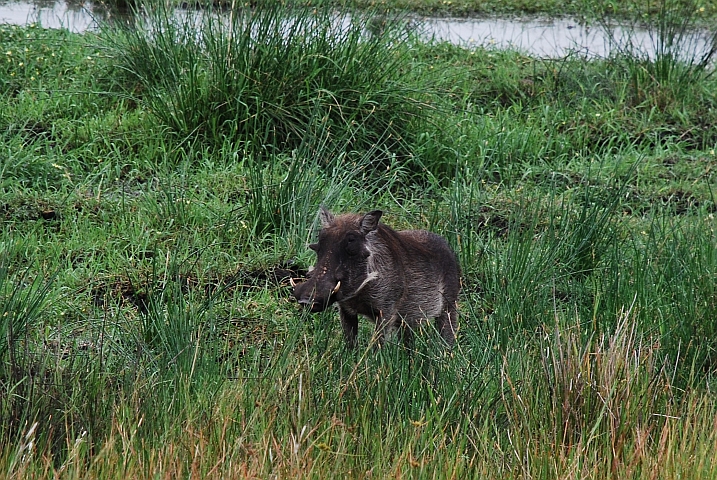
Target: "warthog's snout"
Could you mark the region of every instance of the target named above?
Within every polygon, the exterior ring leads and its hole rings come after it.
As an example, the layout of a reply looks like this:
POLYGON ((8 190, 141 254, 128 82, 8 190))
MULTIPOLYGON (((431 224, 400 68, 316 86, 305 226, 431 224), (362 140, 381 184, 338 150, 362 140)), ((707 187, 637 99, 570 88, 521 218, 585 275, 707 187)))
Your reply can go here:
POLYGON ((340 291, 341 283, 339 280, 336 284, 327 294, 322 295, 317 292, 317 287, 316 282, 309 279, 298 283, 292 278, 290 282, 293 287, 293 295, 299 304, 305 308, 309 308, 312 313, 320 312, 324 310, 329 306, 336 301, 336 294, 340 291))
POLYGON ((315 302, 311 299, 297 299, 299 304, 303 307, 306 308, 310 308, 311 313, 316 313, 322 311, 324 309, 322 304, 318 302, 315 302))

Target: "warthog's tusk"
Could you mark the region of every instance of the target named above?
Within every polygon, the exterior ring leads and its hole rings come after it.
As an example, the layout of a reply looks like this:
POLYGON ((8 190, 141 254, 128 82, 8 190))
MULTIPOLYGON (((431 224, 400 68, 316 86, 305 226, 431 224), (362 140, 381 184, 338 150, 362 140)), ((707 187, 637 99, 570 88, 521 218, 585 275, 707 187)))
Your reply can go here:
POLYGON ((292 277, 289 277, 290 283, 290 284, 292 287, 296 287, 296 283, 292 277))
POLYGON ((341 284, 340 280, 336 285, 332 291, 332 294, 335 294, 339 289, 341 284))

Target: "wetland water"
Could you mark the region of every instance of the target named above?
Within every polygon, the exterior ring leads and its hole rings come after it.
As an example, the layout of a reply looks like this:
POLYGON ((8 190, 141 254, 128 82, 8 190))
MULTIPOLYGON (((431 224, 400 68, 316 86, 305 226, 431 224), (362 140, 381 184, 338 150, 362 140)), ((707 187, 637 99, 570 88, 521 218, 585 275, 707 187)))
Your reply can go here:
MULTIPOLYGON (((446 41, 465 46, 483 46, 497 48, 512 48, 534 56, 559 58, 575 52, 591 56, 608 56, 614 47, 630 43, 648 56, 657 49, 657 35, 646 28, 615 26, 609 29, 598 26, 588 26, 570 18, 524 17, 505 18, 493 17, 459 19, 453 18, 427 18, 415 17, 413 22, 426 37, 446 41)), ((99 4, 74 0, 65 1, 57 0, 14 1, 0 0, 0 23, 21 25, 35 23, 50 28, 65 28, 77 32, 96 29, 100 21, 111 20, 112 14, 99 4)), ((712 46, 716 34, 705 31, 695 31, 682 40, 683 53, 689 58, 698 57, 712 46)))

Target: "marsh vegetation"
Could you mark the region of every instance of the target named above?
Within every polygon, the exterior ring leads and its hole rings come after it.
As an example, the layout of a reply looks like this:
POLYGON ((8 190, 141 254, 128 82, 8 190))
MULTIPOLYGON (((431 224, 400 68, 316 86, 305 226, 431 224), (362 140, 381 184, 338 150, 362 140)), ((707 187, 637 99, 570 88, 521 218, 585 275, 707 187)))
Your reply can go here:
MULTIPOLYGON (((717 84, 713 63, 686 63, 672 54, 642 56, 627 48, 607 58, 534 59, 520 53, 423 42, 397 24, 367 35, 360 22, 336 25, 334 8, 263 5, 228 17, 171 15, 154 9, 139 29, 108 28, 96 34, 0 25, 0 222, 0 463, 7 478, 303 477, 532 478, 711 478, 716 474, 717 252, 715 181, 717 162, 717 84), (335 312, 310 315, 292 302, 288 278, 302 275, 314 259, 307 246, 314 238, 321 203, 337 211, 385 210, 394 228, 427 228, 448 238, 462 266, 461 325, 453 351, 445 352, 436 333, 417 336, 411 351, 394 341, 379 349, 345 349, 335 312)), ((358 345, 368 345, 370 324, 360 324, 358 345)))

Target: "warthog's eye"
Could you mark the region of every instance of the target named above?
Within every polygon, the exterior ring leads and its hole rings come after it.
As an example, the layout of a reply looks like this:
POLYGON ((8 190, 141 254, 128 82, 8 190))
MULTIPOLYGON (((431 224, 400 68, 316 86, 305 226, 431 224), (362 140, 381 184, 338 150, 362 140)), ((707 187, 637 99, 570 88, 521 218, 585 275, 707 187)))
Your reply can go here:
POLYGON ((356 255, 360 252, 361 248, 361 244, 359 236, 354 233, 348 233, 344 240, 344 249, 346 253, 352 256, 356 255))
POLYGON ((310 244, 309 247, 310 249, 318 253, 319 247, 318 243, 312 243, 314 244, 310 244))

